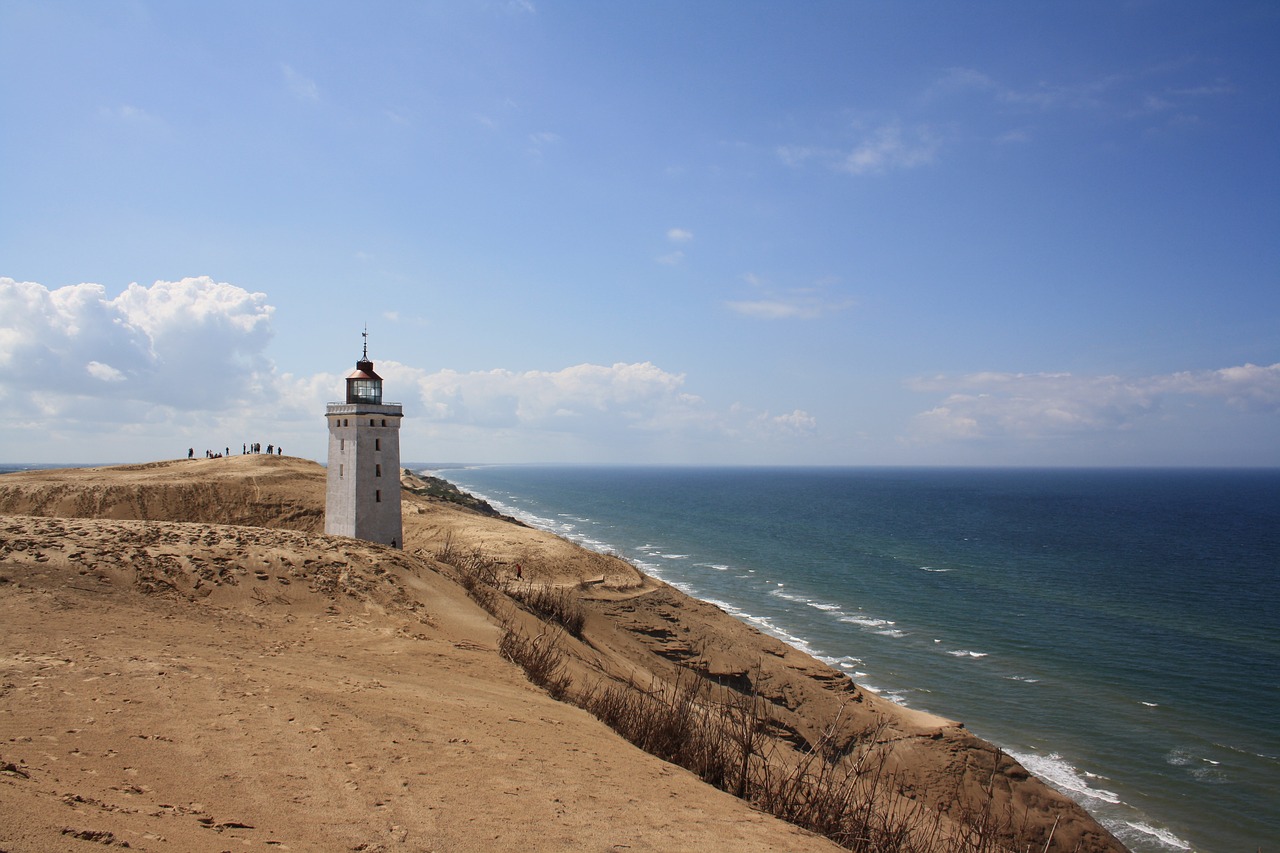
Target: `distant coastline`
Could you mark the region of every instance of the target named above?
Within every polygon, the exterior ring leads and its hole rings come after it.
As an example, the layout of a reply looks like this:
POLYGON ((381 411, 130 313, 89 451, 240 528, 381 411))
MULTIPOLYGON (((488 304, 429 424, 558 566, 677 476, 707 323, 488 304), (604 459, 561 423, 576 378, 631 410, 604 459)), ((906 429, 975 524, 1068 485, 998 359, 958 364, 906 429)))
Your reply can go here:
POLYGON ((977 724, 980 732, 1016 750, 1023 762, 1110 819, 1133 849, 1156 851, 1215 848, 1214 838, 1232 838, 1231 849, 1270 837, 1280 818, 1266 791, 1278 752, 1274 730, 1256 713, 1267 701, 1252 684, 1280 675, 1275 636, 1264 623, 1280 606, 1280 588, 1264 554, 1280 555, 1280 468, 1093 469, 741 468, 686 466, 494 466, 455 475, 457 483, 532 524, 597 550, 620 553, 651 574, 819 658, 886 696, 977 724), (869 570, 886 584, 842 593, 840 577, 814 567, 841 553, 869 570), (1050 564, 1070 567, 1059 584, 1031 575, 1025 582, 1048 591, 1028 597, 1018 576, 1045 558, 1054 548, 1050 564), (863 503, 845 505, 826 489, 850 478, 875 486, 863 503), (958 618, 931 625, 929 601, 949 601, 958 618), (1071 626, 1013 643, 1033 624, 1057 625, 1065 615, 1071 626), (1233 632, 1208 643, 1198 625, 1232 624, 1233 632), (1010 573, 983 581, 978 568, 1008 561, 1010 573), (1148 672, 1143 680, 1110 675, 1132 667, 1148 672), (902 598, 911 585, 921 585, 921 601, 902 598), (839 506, 832 528, 815 520, 839 506), (1247 815, 1243 820, 1223 820, 1222 807, 1247 815), (1174 822, 1174 831, 1139 807, 1174 822), (704 492, 698 483, 709 478, 717 487, 704 492), (1207 707, 1194 696, 1219 697, 1207 707), (1064 654, 1079 666, 1055 664, 1064 654), (755 498, 776 495, 776 505, 755 498))

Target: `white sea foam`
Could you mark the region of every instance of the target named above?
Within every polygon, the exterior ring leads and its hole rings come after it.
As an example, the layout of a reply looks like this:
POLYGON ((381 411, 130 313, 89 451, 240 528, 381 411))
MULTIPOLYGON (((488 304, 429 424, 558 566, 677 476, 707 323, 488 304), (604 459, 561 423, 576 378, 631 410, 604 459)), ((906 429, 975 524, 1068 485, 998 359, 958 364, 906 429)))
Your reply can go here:
MULTIPOLYGON (((1141 837, 1145 840, 1153 839, 1171 849, 1178 850, 1191 850, 1192 846, 1166 829, 1157 828, 1141 821, 1126 821, 1125 826, 1138 834, 1135 838, 1141 837)), ((1123 842, 1130 843, 1130 839, 1123 837, 1130 834, 1122 831, 1118 834, 1123 842)))
POLYGON ((1123 801, 1113 792, 1092 786, 1089 781, 1091 774, 1083 773, 1055 751, 1045 755, 1008 751, 1011 756, 1035 775, 1067 794, 1111 804, 1119 804, 1123 801))
POLYGON ((818 657, 818 651, 804 639, 789 632, 779 627, 771 617, 751 614, 739 607, 719 599, 705 598, 703 600, 720 608, 731 615, 760 629, 762 632, 781 640, 794 648, 812 656, 818 657))
POLYGON ((899 705, 907 707, 909 703, 905 694, 900 690, 890 690, 860 679, 859 675, 850 677, 859 678, 858 685, 861 688, 869 691, 880 697, 899 705))
POLYGON ((976 659, 979 658, 987 657, 989 653, 961 649, 948 651, 948 654, 957 657, 964 657, 976 659))
POLYGON ((872 628, 895 624, 894 622, 882 619, 854 614, 851 614, 840 617, 839 621, 855 624, 863 627, 872 628))
POLYGON ((1011 676, 1005 676, 1006 679, 1030 684, 1039 683, 1040 679, 1028 676, 1013 675, 1011 676))
POLYGON ((922 565, 921 570, 933 573, 944 573, 952 571, 952 569, 947 567, 923 566, 922 565))
POLYGON ((842 610, 840 605, 789 592, 780 588, 778 589, 770 590, 769 594, 773 596, 796 603, 803 604, 816 609, 829 612, 842 610))

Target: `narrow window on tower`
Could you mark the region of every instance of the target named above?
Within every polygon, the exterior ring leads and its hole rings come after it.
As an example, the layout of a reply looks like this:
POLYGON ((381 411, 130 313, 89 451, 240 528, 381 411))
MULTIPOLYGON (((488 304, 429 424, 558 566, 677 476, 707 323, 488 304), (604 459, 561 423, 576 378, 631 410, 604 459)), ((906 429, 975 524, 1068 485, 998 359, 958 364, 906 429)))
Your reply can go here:
POLYGON ((381 502, 381 494, 380 490, 376 490, 375 493, 375 502, 381 502))
POLYGON ((340 452, 344 452, 345 450, 345 439, 341 438, 340 439, 340 452))
POLYGON ((381 474, 381 465, 376 463, 375 468, 375 476, 380 478, 381 474))
POLYGON ((339 475, 340 479, 343 478, 344 474, 344 467, 341 463, 339 466, 339 475))
POLYGON ((384 427, 388 426, 387 425, 386 420, 384 419, 382 419, 381 424, 384 427))
POLYGON ((380 450, 380 439, 375 439, 375 450, 380 450))
POLYGON ((376 426, 375 421, 375 419, 370 419, 370 426, 372 427, 376 426))

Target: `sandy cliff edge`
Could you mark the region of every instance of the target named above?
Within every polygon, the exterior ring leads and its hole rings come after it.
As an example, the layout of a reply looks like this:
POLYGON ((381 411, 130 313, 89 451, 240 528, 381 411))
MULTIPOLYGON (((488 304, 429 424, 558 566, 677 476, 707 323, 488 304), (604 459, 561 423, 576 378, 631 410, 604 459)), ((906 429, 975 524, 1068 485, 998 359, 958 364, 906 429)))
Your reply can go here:
POLYGON ((832 844, 772 818, 631 746, 581 709, 552 700, 497 654, 498 628, 434 558, 445 544, 483 554, 503 571, 521 563, 525 584, 560 583, 580 596, 588 617, 582 639, 565 638, 575 680, 614 677, 642 684, 668 683, 692 673, 717 684, 748 687, 767 701, 780 737, 792 744, 813 743, 832 722, 849 735, 878 725, 907 796, 934 809, 991 789, 993 808, 1017 817, 1024 835, 1053 850, 1124 849, 1077 806, 956 723, 894 705, 854 686, 842 674, 613 558, 589 552, 554 536, 406 492, 404 552, 323 535, 323 468, 300 459, 248 456, 132 466, 19 473, 0 478, 0 691, 0 848, 17 851, 64 849, 75 839, 159 850, 217 850, 264 845, 280 849, 638 849, 833 850, 832 844))

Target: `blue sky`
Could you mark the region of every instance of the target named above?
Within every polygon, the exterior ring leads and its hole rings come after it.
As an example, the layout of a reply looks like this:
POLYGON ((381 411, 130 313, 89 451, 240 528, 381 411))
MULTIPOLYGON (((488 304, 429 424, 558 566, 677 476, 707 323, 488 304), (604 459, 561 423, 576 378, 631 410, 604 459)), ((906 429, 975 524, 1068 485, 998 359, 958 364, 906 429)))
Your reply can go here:
POLYGON ((258 441, 321 460, 326 444, 322 411, 359 355, 363 324, 388 397, 406 405, 402 452, 407 460, 800 464, 1055 465, 1280 465, 1280 6, 1270 2, 871 3, 627 2, 314 3, 0 2, 0 461, 134 461, 258 441))

